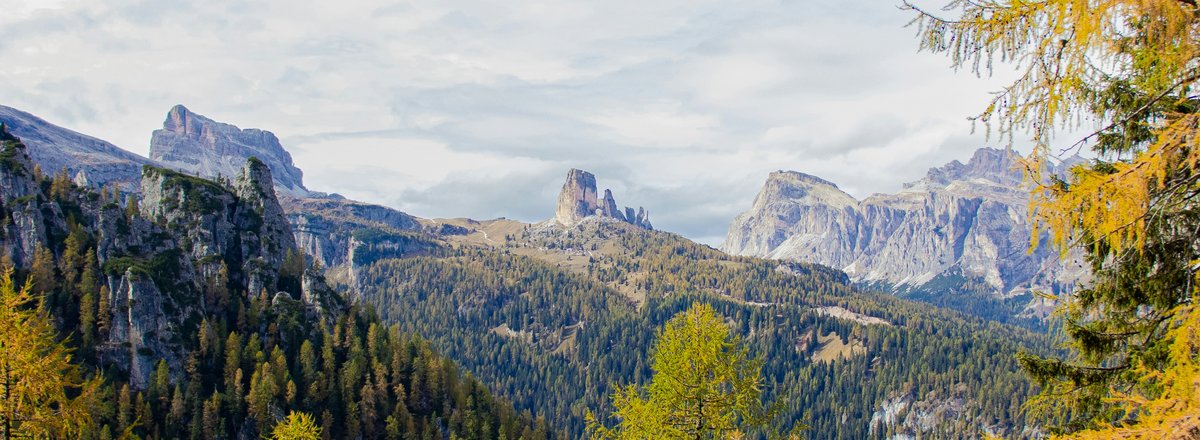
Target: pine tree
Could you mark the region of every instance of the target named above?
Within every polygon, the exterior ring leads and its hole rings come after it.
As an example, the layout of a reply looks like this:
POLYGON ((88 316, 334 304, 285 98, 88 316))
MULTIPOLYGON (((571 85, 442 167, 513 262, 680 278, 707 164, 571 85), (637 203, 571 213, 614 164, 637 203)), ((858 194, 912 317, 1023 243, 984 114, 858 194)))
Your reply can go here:
POLYGON ((95 293, 85 291, 80 299, 79 321, 79 326, 80 342, 83 347, 88 347, 92 346, 95 338, 96 330, 96 322, 97 306, 95 297, 95 293))
POLYGON ((73 184, 70 179, 66 168, 62 168, 59 172, 55 174, 52 180, 50 193, 52 198, 56 200, 65 200, 68 196, 71 188, 73 184))
POLYGON ((224 432, 224 422, 221 417, 221 406, 222 398, 219 393, 215 392, 203 404, 203 410, 202 419, 204 431, 211 434, 216 433, 224 432))
POLYGON ((62 258, 59 263, 63 281, 64 289, 68 289, 75 295, 79 294, 79 286, 77 282, 86 265, 86 256, 88 239, 83 228, 77 224, 72 224, 65 242, 65 248, 63 252, 62 258))
POLYGON ((159 360, 151 377, 150 385, 147 391, 151 400, 157 402, 162 407, 166 408, 170 397, 170 376, 169 369, 165 360, 159 360))
POLYGON ((133 427, 134 410, 130 386, 127 384, 123 384, 118 394, 117 411, 117 431, 125 432, 133 427))
POLYGON ((28 437, 74 437, 89 431, 94 426, 89 407, 98 399, 99 380, 84 380, 78 366, 71 363, 71 352, 58 340, 51 321, 44 308, 38 307, 30 291, 32 285, 28 282, 18 291, 13 284, 11 271, 0 274, 0 434, 3 438, 28 437))
POLYGON ((264 362, 252 375, 249 392, 246 397, 248 414, 256 420, 261 430, 272 423, 271 410, 275 396, 278 391, 269 364, 264 362))

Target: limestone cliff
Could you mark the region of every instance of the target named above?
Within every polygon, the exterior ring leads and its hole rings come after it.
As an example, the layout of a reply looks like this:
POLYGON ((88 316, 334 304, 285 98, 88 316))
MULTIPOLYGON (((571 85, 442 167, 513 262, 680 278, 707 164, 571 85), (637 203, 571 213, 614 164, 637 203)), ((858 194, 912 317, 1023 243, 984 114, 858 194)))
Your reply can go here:
POLYGON ((558 197, 554 220, 561 226, 573 226, 589 216, 607 217, 630 223, 645 229, 653 229, 649 216, 644 208, 639 207, 635 214, 632 208, 626 207, 624 213, 618 209, 614 198, 610 190, 606 189, 603 198, 598 198, 597 187, 595 177, 591 172, 575 169, 570 169, 558 197))
POLYGON ((948 278, 973 280, 985 284, 990 293, 998 297, 1008 297, 1036 290, 1055 292, 1069 291, 1087 274, 1078 260, 1059 261, 1056 253, 1044 248, 1028 253, 1031 230, 1027 214, 1028 191, 1021 186, 1022 178, 1014 151, 981 148, 966 165, 957 161, 929 171, 925 178, 905 185, 903 190, 894 194, 875 194, 861 201, 840 190, 834 183, 801 173, 786 171, 772 173, 749 209, 733 221, 722 249, 732 254, 814 262, 842 269, 856 281, 876 283, 903 289, 920 289, 936 281, 944 285, 948 278))
POLYGON ((58 205, 50 203, 43 195, 36 181, 33 164, 27 154, 27 149, 22 141, 13 137, 6 132, 0 132, 0 198, 4 201, 0 213, 7 215, 7 221, 0 225, 0 247, 17 265, 26 264, 32 259, 37 249, 47 244, 47 213, 52 220, 59 214, 58 205))
MULTIPOLYGON (((169 111, 162 129, 153 132, 150 151, 151 157, 162 162, 166 167, 209 178, 239 176, 241 164, 252 158, 263 163, 271 172, 269 177, 273 182, 287 220, 294 235, 293 239, 304 253, 328 268, 339 268, 351 261, 353 233, 365 229, 375 229, 393 232, 420 230, 420 225, 415 217, 387 207, 354 201, 339 196, 310 191, 303 184, 301 171, 293 163, 291 157, 272 132, 256 129, 241 129, 233 125, 216 121, 195 113, 182 106, 176 106, 169 111)), ((239 194, 253 199, 253 193, 239 194)))
POLYGON ((404 231, 418 231, 422 228, 417 218, 402 212, 382 206, 364 203, 333 196, 322 198, 282 198, 281 201, 291 224, 298 244, 305 254, 313 257, 327 267, 340 266, 350 261, 352 252, 350 244, 355 231, 368 229, 373 230, 399 232, 404 231))
POLYGON ((168 113, 162 129, 153 131, 150 146, 150 157, 168 167, 204 177, 213 178, 219 176, 230 178, 237 175, 248 158, 255 157, 264 162, 272 172, 274 180, 281 190, 296 194, 304 194, 308 192, 303 183, 303 174, 293 163, 291 155, 285 150, 275 135, 268 131, 256 129, 242 129, 230 124, 218 122, 193 112, 181 105, 176 105, 168 113))
POLYGON ((251 158, 238 174, 230 188, 215 182, 165 169, 147 166, 142 176, 142 201, 140 207, 142 215, 179 234, 181 247, 188 251, 193 260, 201 263, 201 271, 207 275, 213 275, 221 263, 233 270, 234 282, 242 286, 252 295, 264 290, 273 292, 278 289, 276 275, 288 254, 298 252, 291 228, 275 195, 271 174, 263 162, 251 158))
POLYGON ((80 185, 97 187, 114 184, 127 191, 134 190, 140 177, 141 166, 153 162, 107 142, 60 127, 28 113, 13 108, 0 105, 0 122, 4 123, 10 132, 22 140, 30 157, 48 175, 64 170, 80 185))

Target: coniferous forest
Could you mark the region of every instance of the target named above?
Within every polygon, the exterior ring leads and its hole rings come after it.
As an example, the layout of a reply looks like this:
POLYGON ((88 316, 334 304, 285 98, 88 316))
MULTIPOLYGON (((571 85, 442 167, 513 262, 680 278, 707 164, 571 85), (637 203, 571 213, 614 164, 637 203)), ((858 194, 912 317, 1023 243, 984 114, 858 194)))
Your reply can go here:
POLYGON ((529 408, 562 424, 574 437, 582 433, 588 409, 606 414, 613 386, 646 381, 650 374, 649 352, 659 326, 697 301, 708 303, 729 321, 763 363, 767 397, 782 409, 772 428, 785 431, 799 422, 810 426, 807 438, 863 438, 892 436, 879 409, 890 402, 952 412, 933 433, 979 432, 979 420, 995 423, 988 429, 1018 435, 1028 416, 1015 396, 1029 396, 1034 390, 1018 367, 1015 356, 1020 350, 1049 354, 1053 348, 1046 336, 866 291, 850 285, 844 274, 827 268, 730 256, 675 236, 602 221, 556 235, 514 236, 511 247, 492 251, 475 249, 447 250, 447 256, 381 260, 372 265, 361 283, 367 287, 364 300, 376 306, 381 316, 405 330, 430 336, 431 343, 456 359, 520 408, 529 408), (590 249, 592 244, 611 246, 582 260, 580 269, 565 269, 539 258, 517 255, 530 248, 590 249), (832 317, 820 311, 836 307, 876 320, 832 317), (646 295, 641 305, 612 286, 630 286, 646 295), (836 356, 831 347, 846 347, 836 356))
MULTIPOLYGON (((105 190, 98 192, 77 187, 62 173, 48 177, 30 163, 20 140, 7 136, 0 151, 7 191, 24 187, 32 192, 4 200, 7 241, 14 241, 12 221, 38 212, 46 237, 20 265, 9 256, 4 263, 12 278, 8 297, 25 286, 29 300, 5 305, 33 311, 57 330, 47 343, 68 349, 79 378, 97 389, 78 398, 86 399, 87 426, 73 427, 66 436, 84 438, 242 438, 268 434, 277 421, 294 410, 311 415, 327 438, 436 439, 447 438, 555 438, 559 432, 527 411, 520 413, 420 337, 383 323, 370 306, 349 305, 328 291, 320 304, 301 302, 300 279, 305 271, 296 249, 282 250, 288 255, 270 278, 277 279, 281 294, 250 293, 237 283, 238 271, 216 257, 210 276, 195 276, 196 268, 181 257, 175 241, 165 253, 136 250, 151 240, 179 241, 198 246, 143 217, 136 204, 105 190), (162 346, 131 347, 124 334, 170 330, 172 326, 159 323, 140 330, 138 301, 159 302, 170 316, 183 319, 162 346), (171 289, 158 298, 138 283, 146 278, 171 289), (108 258, 100 264, 96 248, 107 247, 108 258)), ((181 193, 186 201, 199 202, 233 194, 227 184, 171 174, 167 178, 189 188, 181 193)), ((0 418, 15 439, 34 427, 16 410, 0 418)), ((4 363, 25 362, 19 347, 5 347, 4 363)), ((19 400, 5 400, 6 408, 20 408, 19 400)), ((34 377, 17 377, 18 382, 44 380, 34 377)), ((144 333, 139 341, 158 337, 144 333)), ((194 209, 186 202, 179 209, 194 209)), ((319 277, 305 282, 320 284, 319 277)))

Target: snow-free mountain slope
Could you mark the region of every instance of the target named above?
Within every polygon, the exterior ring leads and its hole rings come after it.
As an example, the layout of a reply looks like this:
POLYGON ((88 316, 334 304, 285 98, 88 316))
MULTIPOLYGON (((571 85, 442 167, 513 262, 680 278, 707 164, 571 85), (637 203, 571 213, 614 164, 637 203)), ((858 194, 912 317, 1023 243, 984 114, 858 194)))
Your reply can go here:
POLYGON ((902 191, 892 194, 875 194, 859 202, 830 182, 800 173, 780 171, 771 174, 749 210, 738 216, 732 223, 722 249, 733 254, 813 262, 843 269, 856 281, 876 283, 917 290, 942 277, 962 278, 982 283, 996 297, 1008 297, 1036 290, 1058 292, 1072 289, 1085 272, 1076 261, 1060 262, 1057 253, 1045 247, 1028 252, 1032 232, 1028 214, 1028 198, 1018 155, 1011 150, 980 148, 966 164, 957 161, 929 170, 925 178, 905 185, 902 191))
POLYGON ((193 112, 181 105, 175 105, 168 113, 162 128, 151 133, 150 158, 176 169, 205 177, 226 176, 235 176, 248 157, 256 157, 270 167, 276 186, 295 195, 302 195, 308 192, 303 183, 303 174, 293 163, 291 155, 285 150, 276 136, 271 132, 254 128, 242 129, 230 124, 218 122, 193 112))
POLYGON ((40 166, 44 173, 53 174, 65 169, 70 177, 78 183, 93 187, 114 183, 126 190, 136 190, 141 174, 142 165, 152 163, 152 161, 102 140, 58 126, 26 112, 0 104, 0 121, 6 125, 9 132, 21 139, 34 163, 40 166))

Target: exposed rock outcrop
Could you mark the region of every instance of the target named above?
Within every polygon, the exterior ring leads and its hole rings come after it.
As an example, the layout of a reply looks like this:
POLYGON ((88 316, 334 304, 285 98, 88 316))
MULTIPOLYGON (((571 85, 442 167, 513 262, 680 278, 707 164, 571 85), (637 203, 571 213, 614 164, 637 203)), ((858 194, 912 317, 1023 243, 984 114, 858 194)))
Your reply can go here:
MULTIPOLYGON (((0 121, 30 137, 33 160, 26 168, 31 171, 34 162, 48 172, 65 168, 74 183, 95 188, 115 181, 125 193, 139 193, 150 187, 149 201, 162 200, 162 194, 155 193, 161 181, 142 186, 143 165, 178 171, 207 179, 223 178, 229 181, 245 178, 243 165, 252 158, 264 165, 259 171, 270 170, 269 180, 261 175, 248 180, 258 182, 271 182, 285 213, 285 218, 294 233, 293 240, 304 253, 329 269, 350 263, 352 234, 361 229, 383 230, 392 233, 421 230, 421 226, 415 217, 391 208, 349 200, 339 196, 310 191, 303 185, 302 172, 294 166, 291 157, 271 132, 255 129, 243 129, 199 115, 180 105, 169 110, 162 129, 153 132, 150 153, 154 160, 144 158, 97 139, 91 138, 57 126, 18 110, 0 106, 0 121)), ((4 243, 32 252, 35 243, 44 242, 44 231, 39 232, 40 204, 32 207, 9 206, 20 212, 12 223, 3 227, 12 237, 26 237, 24 242, 9 240, 4 243)), ((267 188, 252 188, 246 181, 234 185, 235 194, 216 196, 215 205, 225 206, 234 197, 244 197, 249 201, 261 199, 267 188)), ((283 224, 267 224, 273 236, 283 229, 283 224)), ((19 261, 27 254, 22 251, 8 253, 19 261)), ((273 212, 274 206, 265 205, 261 207, 273 212)), ((26 188, 15 191, 24 194, 31 190, 26 188)), ((207 252, 213 250, 203 248, 192 252, 207 252)), ((196 179, 197 187, 207 186, 196 179)), ((268 213, 267 218, 277 218, 273 213, 268 213)), ((30 200, 20 199, 26 206, 30 200)))
POLYGON ((0 132, 0 138, 8 139, 0 141, 0 197, 4 202, 0 212, 9 215, 9 220, 0 227, 2 234, 0 241, 4 254, 9 256, 18 266, 28 263, 33 257, 38 248, 45 246, 47 242, 47 227, 43 207, 52 215, 58 212, 58 205, 46 203, 33 174, 34 167, 21 140, 12 137, 6 132, 0 132))
POLYGON ((903 289, 922 288, 933 281, 966 278, 983 282, 997 298, 1017 295, 1033 289, 1057 292, 1070 290, 1087 274, 1078 260, 1059 261, 1057 253, 1043 247, 1028 254, 1031 229, 1027 214, 1028 191, 1024 188, 1016 154, 1010 150, 979 149, 968 163, 955 162, 930 170, 925 178, 908 184, 897 194, 875 194, 860 202, 827 180, 797 172, 783 171, 772 173, 751 207, 733 221, 722 249, 732 254, 799 260, 841 268, 856 281, 874 282, 903 289))
MULTIPOLYGON (((351 262, 353 233, 366 228, 395 232, 420 230, 420 226, 415 217, 387 207, 349 200, 339 196, 309 191, 303 184, 301 171, 295 167, 290 156, 271 132, 255 129, 243 129, 199 115, 180 105, 170 109, 162 129, 154 132, 151 143, 151 156, 168 167, 209 178, 237 176, 241 171, 240 166, 248 160, 260 160, 271 172, 270 177, 278 194, 296 242, 304 253, 328 268, 335 268, 351 262)), ((254 193, 239 194, 253 201, 254 193)), ((262 183, 268 180, 260 177, 255 180, 262 183)), ((270 227, 281 230, 280 224, 270 227)))
POLYGON ((164 306, 175 302, 162 293, 152 278, 128 267, 124 273, 109 277, 111 326, 102 350, 108 362, 126 368, 130 378, 130 384, 135 389, 143 389, 147 387, 156 362, 161 359, 167 361, 168 365, 179 366, 179 354, 181 347, 172 342, 178 331, 178 326, 164 311, 164 306))
POLYGON ((282 190, 295 195, 306 195, 308 191, 303 184, 301 171, 294 166, 291 155, 284 149, 275 135, 268 131, 256 129, 242 129, 230 124, 218 122, 193 112, 181 105, 177 105, 168 112, 162 128, 151 133, 150 158, 172 168, 208 178, 236 176, 247 159, 254 156, 267 164, 273 175, 275 184, 282 190))
POLYGON ((610 190, 606 189, 602 199, 598 199, 595 177, 591 172, 575 169, 570 169, 559 195, 554 220, 561 226, 573 226, 589 216, 596 216, 614 218, 647 229, 652 229, 648 214, 644 208, 639 207, 635 214, 632 208, 626 207, 624 213, 619 210, 610 190))
POLYGON ((289 254, 297 251, 294 236, 275 195, 270 172, 264 163, 251 158, 237 175, 232 187, 226 187, 219 183, 161 168, 147 166, 142 176, 142 202, 140 206, 142 215, 180 234, 180 246, 189 252, 193 260, 202 263, 200 269, 207 277, 215 274, 221 263, 238 269, 232 273, 243 275, 230 281, 241 284, 249 294, 256 294, 262 290, 276 291, 278 280, 274 277, 289 254))
POLYGON ((114 183, 127 192, 136 190, 142 166, 153 162, 110 143, 60 127, 23 111, 0 105, 0 122, 4 123, 9 131, 23 141, 33 162, 39 165, 45 174, 53 174, 65 169, 76 182, 92 187, 99 187, 114 183))
POLYGON ((397 232, 404 231, 417 231, 422 228, 416 217, 396 210, 378 205, 363 203, 334 196, 322 198, 280 198, 287 215, 287 219, 291 223, 298 245, 305 253, 329 268, 346 264, 351 260, 351 239, 355 231, 366 229, 397 232))

